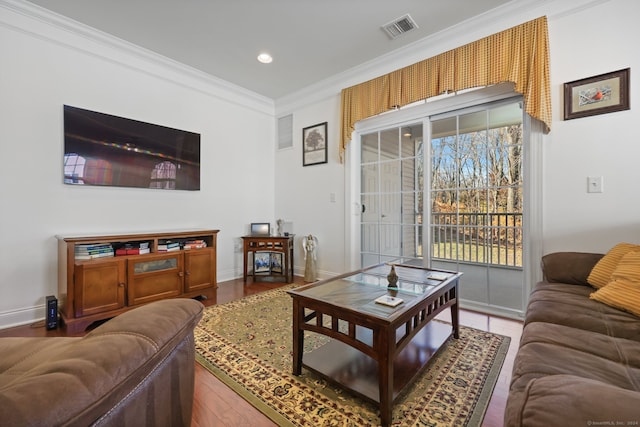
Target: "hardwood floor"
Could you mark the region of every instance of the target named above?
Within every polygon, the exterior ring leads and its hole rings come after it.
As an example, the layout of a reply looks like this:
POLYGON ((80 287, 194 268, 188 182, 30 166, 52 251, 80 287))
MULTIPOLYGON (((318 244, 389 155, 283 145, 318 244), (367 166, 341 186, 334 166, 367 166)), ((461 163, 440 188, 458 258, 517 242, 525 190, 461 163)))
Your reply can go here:
MULTIPOLYGON (((196 363, 195 376, 195 390, 192 423, 192 427, 234 427, 238 426, 271 427, 276 425, 206 370, 196 363)), ((465 310, 461 310, 460 321, 463 325, 511 337, 510 348, 504 363, 483 422, 482 427, 501 427, 503 423, 503 416, 513 364, 522 329, 522 323, 517 321, 465 310)), ((243 284, 242 278, 218 284, 217 303, 221 304, 253 294, 280 287, 283 283, 271 283, 267 282, 243 284)), ((34 324, 0 330, 0 337, 11 336, 67 336, 63 327, 48 332, 44 327, 44 321, 34 324)), ((449 321, 449 312, 445 311, 438 317, 449 321)), ((202 304, 209 305, 214 304, 213 300, 205 300, 202 304)), ((302 278, 296 277, 294 282, 302 284, 302 278)))

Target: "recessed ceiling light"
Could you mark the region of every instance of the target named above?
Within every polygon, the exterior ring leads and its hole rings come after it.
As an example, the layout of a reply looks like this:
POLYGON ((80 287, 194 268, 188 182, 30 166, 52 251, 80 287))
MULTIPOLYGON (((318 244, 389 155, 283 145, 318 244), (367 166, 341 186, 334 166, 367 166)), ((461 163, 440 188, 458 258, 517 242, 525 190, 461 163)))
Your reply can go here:
POLYGON ((273 60, 273 58, 267 53, 260 53, 257 58, 259 62, 267 64, 272 62, 273 60))

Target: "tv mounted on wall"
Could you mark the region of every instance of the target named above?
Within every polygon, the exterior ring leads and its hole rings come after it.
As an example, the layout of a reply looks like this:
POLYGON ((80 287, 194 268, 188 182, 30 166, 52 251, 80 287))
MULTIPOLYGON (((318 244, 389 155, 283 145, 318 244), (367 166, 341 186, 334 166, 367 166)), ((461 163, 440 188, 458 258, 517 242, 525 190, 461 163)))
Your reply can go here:
POLYGON ((64 105, 64 184, 76 185, 132 187, 164 189, 187 190, 200 190, 200 134, 64 105))

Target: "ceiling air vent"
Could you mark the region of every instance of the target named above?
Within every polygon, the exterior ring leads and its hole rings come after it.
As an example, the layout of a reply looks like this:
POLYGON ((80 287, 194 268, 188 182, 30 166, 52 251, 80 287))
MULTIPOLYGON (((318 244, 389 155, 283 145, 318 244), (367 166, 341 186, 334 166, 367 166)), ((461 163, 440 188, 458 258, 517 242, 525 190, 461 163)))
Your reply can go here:
POLYGON ((409 14, 407 14, 390 22, 382 26, 382 28, 388 35, 392 39, 394 39, 401 35, 418 28, 417 24, 414 21, 409 14))

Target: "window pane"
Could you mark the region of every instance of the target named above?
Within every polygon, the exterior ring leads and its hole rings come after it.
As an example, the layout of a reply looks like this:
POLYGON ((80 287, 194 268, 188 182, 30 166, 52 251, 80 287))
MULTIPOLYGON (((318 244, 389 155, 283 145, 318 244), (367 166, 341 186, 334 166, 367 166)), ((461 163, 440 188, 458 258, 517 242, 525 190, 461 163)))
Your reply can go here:
POLYGON ((378 192, 378 164, 369 164, 367 165, 363 165, 361 171, 361 192, 366 193, 378 192))
POLYGON ((378 194, 362 194, 361 197, 362 210, 361 219, 362 222, 375 222, 377 223, 380 217, 378 208, 379 198, 378 194))
POLYGON ((420 177, 418 173, 415 157, 402 161, 401 173, 402 177, 402 191, 411 191, 415 189, 420 189, 422 183, 419 179, 420 177))
POLYGON ((378 160, 378 136, 377 132, 372 134, 362 135, 361 138, 361 162, 364 163, 374 162, 378 160))
POLYGON ((415 226, 402 226, 402 238, 403 242, 402 249, 402 255, 406 257, 418 258, 423 256, 422 245, 422 226, 417 225, 415 226))
POLYGON ((401 188, 401 161, 395 160, 396 161, 391 161, 380 163, 380 187, 379 191, 387 193, 392 192, 399 192, 401 188))
POLYGON ((362 224, 361 229, 361 251, 369 253, 379 253, 378 224, 362 224))
POLYGON ((457 138, 454 136, 448 136, 431 140, 431 181, 433 189, 455 188, 457 184, 457 151, 456 144, 457 138))
POLYGON ((410 193, 403 193, 401 197, 402 197, 402 224, 419 224, 419 217, 422 212, 420 208, 422 199, 421 194, 416 192, 410 193))
POLYGON ((418 155, 419 148, 422 142, 423 137, 422 132, 422 123, 416 123, 409 126, 401 128, 401 157, 403 158, 414 157, 418 155))
POLYGON ((399 156, 400 145, 399 132, 399 128, 395 128, 388 130, 380 132, 380 159, 382 160, 397 159, 399 156))
POLYGON ((393 256, 401 256, 400 239, 401 227, 398 225, 390 225, 384 224, 380 226, 380 253, 384 255, 393 256))
POLYGON ((388 223, 393 223, 397 224, 400 223, 401 205, 401 197, 400 193, 381 193, 380 196, 381 205, 380 203, 381 222, 388 223))

